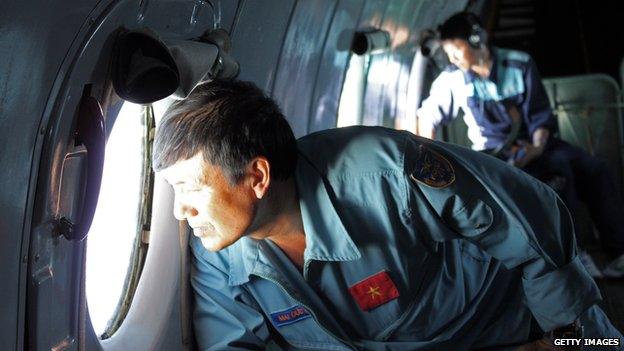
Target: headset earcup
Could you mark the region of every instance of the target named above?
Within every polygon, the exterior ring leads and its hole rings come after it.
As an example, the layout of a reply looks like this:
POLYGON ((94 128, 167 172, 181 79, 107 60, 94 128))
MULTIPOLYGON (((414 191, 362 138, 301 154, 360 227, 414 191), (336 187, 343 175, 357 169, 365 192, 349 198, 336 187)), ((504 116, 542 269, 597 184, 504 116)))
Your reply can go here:
POLYGON ((487 41, 487 34, 485 30, 478 24, 474 23, 471 28, 471 32, 469 36, 468 41, 473 47, 478 48, 479 48, 486 45, 487 41))
POLYGON ((478 34, 474 33, 469 36, 468 40, 471 46, 475 47, 479 47, 480 45, 480 37, 478 34))

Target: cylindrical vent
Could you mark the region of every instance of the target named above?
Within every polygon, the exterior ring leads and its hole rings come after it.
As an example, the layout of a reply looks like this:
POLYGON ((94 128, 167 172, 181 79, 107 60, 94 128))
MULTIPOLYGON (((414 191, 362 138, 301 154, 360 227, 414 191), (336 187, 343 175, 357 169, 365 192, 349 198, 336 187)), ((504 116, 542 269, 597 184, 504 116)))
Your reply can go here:
POLYGON ((441 46, 438 33, 433 30, 426 30, 421 33, 419 43, 422 55, 426 57, 431 57, 435 55, 437 51, 441 46))
POLYGON ((390 34, 386 31, 375 29, 376 30, 361 31, 355 32, 351 49, 353 53, 358 55, 371 54, 375 54, 387 51, 390 46, 390 34))

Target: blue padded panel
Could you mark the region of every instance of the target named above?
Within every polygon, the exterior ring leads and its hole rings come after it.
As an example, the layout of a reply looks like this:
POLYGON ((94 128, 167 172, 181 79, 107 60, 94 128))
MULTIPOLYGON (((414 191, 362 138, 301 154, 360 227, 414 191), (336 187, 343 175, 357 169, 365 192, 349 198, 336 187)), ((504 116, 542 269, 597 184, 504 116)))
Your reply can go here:
POLYGON ((286 1, 241 1, 238 18, 232 27, 232 47, 231 54, 238 60, 240 67, 239 79, 252 81, 270 94, 278 66, 281 47, 288 28, 289 22, 294 5, 294 0, 286 1))
POLYGON ((330 26, 337 3, 333 1, 323 0, 321 1, 301 1, 296 3, 294 11, 291 15, 290 24, 283 45, 274 84, 273 96, 280 104, 286 117, 289 121, 296 137, 302 136, 308 133, 308 127, 315 82, 322 58, 322 50, 327 40, 330 26))
POLYGON ((310 120, 308 126, 308 133, 316 131, 336 127, 340 95, 343 87, 345 74, 349 62, 351 41, 365 0, 357 0, 355 1, 340 1, 335 10, 327 39, 323 47, 322 59, 317 74, 310 114, 310 120))

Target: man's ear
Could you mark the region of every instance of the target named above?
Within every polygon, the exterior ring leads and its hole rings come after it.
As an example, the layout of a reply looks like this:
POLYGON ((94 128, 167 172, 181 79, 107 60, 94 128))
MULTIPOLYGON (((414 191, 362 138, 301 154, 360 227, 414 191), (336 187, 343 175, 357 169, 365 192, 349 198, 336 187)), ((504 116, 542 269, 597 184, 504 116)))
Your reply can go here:
POLYGON ((269 187, 271 181, 270 164, 267 158, 262 156, 258 156, 251 160, 248 165, 248 174, 251 188, 255 195, 257 199, 261 199, 267 195, 269 187))

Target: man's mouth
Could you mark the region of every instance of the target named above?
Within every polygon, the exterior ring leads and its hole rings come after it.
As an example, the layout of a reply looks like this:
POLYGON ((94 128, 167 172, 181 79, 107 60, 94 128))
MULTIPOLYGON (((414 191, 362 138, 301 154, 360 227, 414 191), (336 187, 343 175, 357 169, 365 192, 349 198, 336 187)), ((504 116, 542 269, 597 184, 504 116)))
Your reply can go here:
POLYGON ((213 226, 208 224, 200 227, 193 227, 193 234, 198 237, 204 237, 208 235, 209 233, 214 231, 214 227, 213 226))
POLYGON ((200 239, 203 235, 203 230, 200 228, 193 228, 193 233, 196 237, 200 237, 200 239))

